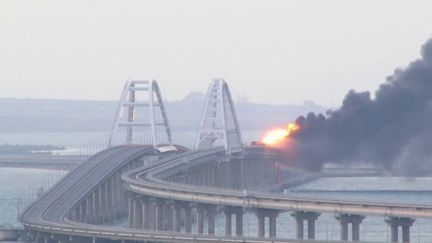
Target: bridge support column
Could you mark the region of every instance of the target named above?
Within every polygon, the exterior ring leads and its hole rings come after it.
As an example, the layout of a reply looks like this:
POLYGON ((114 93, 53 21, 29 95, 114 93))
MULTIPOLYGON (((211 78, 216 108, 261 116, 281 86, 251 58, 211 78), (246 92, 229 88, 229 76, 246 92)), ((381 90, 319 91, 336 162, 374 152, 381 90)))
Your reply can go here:
POLYGON ((215 234, 215 215, 216 211, 215 208, 212 207, 207 209, 208 228, 207 231, 208 234, 213 235, 215 234))
POLYGON ((403 225, 402 228, 402 242, 410 242, 410 226, 406 225, 403 225))
POLYGON ((308 226, 307 237, 309 239, 315 239, 315 222, 318 217, 319 217, 320 213, 313 212, 295 211, 297 212, 292 213, 292 215, 295 219, 296 223, 296 238, 299 239, 303 239, 304 237, 304 221, 307 221, 307 228, 308 226))
POLYGON ((87 207, 86 208, 87 204, 87 200, 84 200, 84 201, 80 203, 79 208, 79 220, 77 221, 81 222, 85 222, 86 221, 87 207))
POLYGON ((226 205, 224 209, 225 221, 225 235, 228 235, 226 236, 232 235, 232 218, 233 214, 235 215, 236 235, 239 236, 243 235, 243 208, 239 207, 227 206, 226 205))
POLYGON ((97 219, 99 218, 100 212, 100 188, 101 187, 97 188, 95 192, 93 192, 93 222, 98 222, 97 219))
POLYGON ((142 218, 142 222, 141 224, 143 229, 149 229, 150 219, 149 199, 147 197, 143 197, 141 200, 141 204, 142 218))
POLYGON ((118 180, 117 189, 118 189, 117 194, 118 201, 117 203, 119 211, 119 216, 121 217, 126 215, 127 213, 126 209, 127 211, 128 204, 126 194, 126 192, 123 186, 123 182, 121 179, 121 174, 125 172, 125 170, 121 171, 123 172, 118 173, 117 180, 118 180))
POLYGON ((273 237, 272 238, 276 237, 276 219, 279 213, 277 210, 265 209, 258 209, 257 208, 256 213, 258 224, 258 237, 265 237, 265 218, 269 218, 269 237, 273 237))
POLYGON ((173 230, 177 232, 180 232, 181 230, 181 207, 180 203, 174 202, 172 207, 173 213, 173 230))
POLYGON ((308 239, 315 239, 315 220, 317 219, 307 219, 308 235, 308 239))
POLYGON ((196 222, 197 226, 196 233, 199 234, 203 234, 204 224, 204 211, 202 207, 201 206, 197 206, 196 209, 196 222))
POLYGON ((128 194, 128 213, 129 227, 133 228, 134 226, 134 207, 133 196, 132 194, 128 194))
POLYGON ((257 219, 258 223, 257 221, 258 229, 258 237, 265 237, 265 219, 264 215, 257 214, 257 219))
POLYGON ((87 203, 86 207, 87 209, 86 214, 86 218, 88 223, 93 223, 94 208, 93 207, 93 193, 86 199, 87 203))
POLYGON ((65 235, 60 235, 54 234, 50 237, 58 243, 69 243, 70 241, 70 237, 65 235))
POLYGON ((354 222, 352 225, 352 240, 355 241, 359 241, 360 239, 360 222, 354 222))
POLYGON ((70 218, 71 220, 79 222, 80 212, 80 205, 75 206, 72 210, 71 208, 70 214, 70 218))
POLYGON ((174 227, 173 225, 174 219, 174 212, 172 206, 172 202, 167 202, 165 203, 164 218, 164 230, 171 231, 173 231, 174 227))
POLYGON ((184 209, 185 215, 185 230, 188 234, 189 233, 192 231, 192 222, 191 209, 189 205, 186 205, 184 209))
POLYGON ((98 190, 99 190, 99 208, 98 221, 99 223, 103 223, 104 221, 104 215, 106 211, 106 201, 105 199, 106 195, 106 191, 105 182, 103 182, 100 186, 98 190))
POLYGON ((106 217, 108 221, 112 219, 113 217, 113 203, 112 196, 113 188, 112 186, 113 178, 112 176, 108 178, 106 182, 106 197, 107 209, 105 213, 106 217))
POLYGON ((148 216, 148 229, 151 230, 155 230, 155 226, 156 206, 155 198, 149 197, 148 198, 148 209, 149 207, 148 216))
POLYGON ((352 228, 352 232, 351 237, 352 241, 359 241, 360 237, 360 224, 364 218, 364 216, 358 215, 345 214, 341 214, 336 217, 336 218, 340 223, 341 230, 340 237, 341 240, 348 240, 348 232, 349 224, 351 224, 352 228))
POLYGON ((142 214, 142 199, 136 196, 133 199, 133 205, 134 209, 133 210, 134 214, 133 221, 133 227, 136 228, 142 228, 143 215, 142 214))
POLYGON ((238 236, 242 236, 243 234, 243 211, 242 208, 240 212, 236 212, 236 235, 238 236))
POLYGON ((111 195, 112 211, 112 215, 113 219, 117 219, 120 215, 119 216, 118 199, 118 188, 117 173, 116 173, 112 175, 111 180, 111 195))
POLYGON ((273 215, 269 216, 269 237, 273 238, 276 237, 276 215, 273 215))
POLYGON ((232 216, 231 212, 230 212, 226 210, 224 211, 225 221, 225 234, 226 236, 230 236, 232 233, 232 216))
POLYGON ((398 226, 396 225, 392 225, 390 226, 391 228, 391 242, 396 242, 400 241, 398 239, 398 226))
POLYGON ((296 238, 299 239, 303 239, 304 237, 304 224, 303 219, 299 217, 295 217, 296 225, 296 238))
POLYGON ((36 243, 40 243, 44 242, 44 238, 41 234, 40 232, 37 232, 35 236, 34 237, 36 243))
POLYGON ((391 242, 399 242, 399 227, 402 227, 402 242, 405 243, 409 243, 410 241, 410 228, 415 220, 410 218, 398 217, 390 217, 386 219, 387 224, 390 226, 391 232, 391 242))
POLYGON ((163 230, 163 209, 164 205, 162 200, 156 200, 155 203, 155 229, 158 231, 163 230))

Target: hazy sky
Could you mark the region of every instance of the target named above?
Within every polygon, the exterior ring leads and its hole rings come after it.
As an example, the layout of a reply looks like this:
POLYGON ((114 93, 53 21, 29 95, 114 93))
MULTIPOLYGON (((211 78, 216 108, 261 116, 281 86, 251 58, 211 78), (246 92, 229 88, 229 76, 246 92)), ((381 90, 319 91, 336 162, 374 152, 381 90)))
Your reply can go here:
POLYGON ((157 79, 165 97, 170 100, 181 99, 191 91, 206 91, 211 78, 224 77, 229 83, 233 96, 246 95, 250 101, 273 104, 297 104, 309 99, 326 106, 338 106, 349 89, 374 91, 396 67, 402 67, 419 56, 420 46, 432 35, 432 1, 339 1, 271 0, 183 1, 179 0, 131 1, 59 1, 34 1, 0 0, 0 97, 25 97, 81 99, 118 99, 123 83, 128 79, 157 79))

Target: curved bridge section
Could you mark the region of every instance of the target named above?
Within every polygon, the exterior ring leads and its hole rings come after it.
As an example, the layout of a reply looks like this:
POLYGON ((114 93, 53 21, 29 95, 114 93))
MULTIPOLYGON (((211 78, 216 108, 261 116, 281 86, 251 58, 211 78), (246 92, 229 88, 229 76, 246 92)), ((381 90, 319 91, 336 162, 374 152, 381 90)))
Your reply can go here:
POLYGON ((20 220, 24 225, 26 229, 34 233, 37 240, 42 241, 57 239, 61 241, 68 239, 75 243, 79 241, 70 237, 74 235, 79 236, 92 236, 89 234, 65 234, 65 232, 81 231, 87 227, 72 225, 71 220, 82 223, 95 223, 126 214, 125 207, 126 202, 123 197, 124 191, 120 178, 122 172, 135 168, 143 163, 142 158, 147 155, 151 156, 154 152, 152 146, 123 145, 111 148, 98 153, 85 162, 77 168, 69 173, 40 198, 29 206, 21 215, 20 220), (55 232, 62 232, 63 234, 54 235, 55 232))
MULTIPOLYGON (((177 157, 169 158, 155 167, 146 169, 137 169, 123 175, 129 195, 129 223, 132 228, 159 230, 168 230, 185 234, 192 232, 221 241, 221 237, 215 237, 215 218, 217 213, 221 213, 225 216, 224 238, 233 235, 232 216, 234 216, 236 236, 247 242, 296 242, 304 239, 315 240, 315 222, 322 212, 336 214, 341 227, 340 239, 344 241, 350 240, 358 242, 360 237, 360 224, 367 215, 383 216, 391 231, 391 242, 399 242, 399 229, 402 229, 402 242, 410 242, 410 227, 417 218, 432 218, 432 207, 425 205, 379 203, 375 202, 344 201, 331 199, 300 197, 293 194, 273 193, 240 189, 237 182, 221 188, 220 181, 214 180, 215 175, 224 181, 231 180, 220 174, 222 150, 214 149, 206 151, 190 152, 177 157), (280 213, 289 211, 295 219, 296 225, 296 239, 281 239, 276 237, 276 219, 280 213), (257 238, 243 238, 243 216, 246 211, 255 213, 257 221, 257 238), (200 174, 189 172, 195 168, 202 168, 200 174), (305 228, 306 222, 308 232, 304 232, 305 228), (352 232, 347 232, 350 225, 352 232), (192 216, 196 220, 193 224, 192 216)), ((269 151, 262 150, 258 151, 248 148, 243 162, 252 163, 251 158, 258 157, 267 157, 267 163, 271 163, 273 156, 269 151), (248 157, 252 152, 254 156, 248 157)), ((230 160, 231 170, 236 172, 230 177, 241 178, 244 172, 240 169, 235 169, 235 161, 230 160)), ((247 172, 255 180, 260 181, 257 171, 247 172)), ((265 167, 259 166, 252 166, 256 170, 263 171, 265 167)))
POLYGON ((340 242, 315 240, 315 222, 321 213, 337 213, 341 226, 341 242, 346 242, 351 234, 351 240, 359 243, 359 226, 366 215, 384 215, 391 229, 391 242, 398 242, 399 231, 402 227, 402 242, 409 242, 410 227, 416 217, 432 217, 432 207, 406 204, 388 204, 369 202, 341 201, 300 197, 289 194, 273 194, 250 190, 259 184, 272 183, 267 181, 273 167, 277 161, 277 156, 273 151, 248 147, 243 158, 227 157, 224 148, 216 148, 195 151, 169 156, 143 167, 146 160, 162 157, 155 154, 152 146, 125 145, 111 148, 97 154, 66 176, 44 195, 27 208, 21 216, 21 220, 25 227, 35 238, 37 242, 170 242, 201 242, 340 242), (296 239, 281 239, 276 236, 276 219, 280 213, 290 211, 296 220, 296 239), (257 237, 243 237, 243 218, 246 211, 256 214, 257 228, 257 237), (220 213, 225 217, 223 232, 215 233, 215 216, 220 213), (119 226, 109 226, 105 223, 126 216, 129 220, 129 227, 119 226), (351 225, 352 232, 348 235, 348 225, 351 225))

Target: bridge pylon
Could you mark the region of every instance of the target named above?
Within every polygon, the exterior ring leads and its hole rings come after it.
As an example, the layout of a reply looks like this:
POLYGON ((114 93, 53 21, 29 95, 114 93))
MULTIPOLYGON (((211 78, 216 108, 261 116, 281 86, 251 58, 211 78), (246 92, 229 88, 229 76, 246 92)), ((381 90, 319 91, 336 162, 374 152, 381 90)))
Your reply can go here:
POLYGON ((228 85, 223 79, 214 79, 210 85, 207 92, 201 118, 200 127, 195 142, 195 149, 203 149, 210 148, 216 145, 222 145, 225 147, 226 153, 230 155, 234 153, 242 153, 244 148, 242 140, 239 126, 234 106, 228 85))
POLYGON ((144 143, 148 143, 156 147, 161 142, 172 144, 172 136, 166 112, 158 85, 155 80, 149 81, 144 81, 132 80, 126 82, 121 95, 109 140, 108 147, 121 144, 144 143), (162 134, 158 133, 162 128, 162 134), (137 135, 143 134, 141 138, 137 135), (142 138, 150 138, 146 140, 142 138))

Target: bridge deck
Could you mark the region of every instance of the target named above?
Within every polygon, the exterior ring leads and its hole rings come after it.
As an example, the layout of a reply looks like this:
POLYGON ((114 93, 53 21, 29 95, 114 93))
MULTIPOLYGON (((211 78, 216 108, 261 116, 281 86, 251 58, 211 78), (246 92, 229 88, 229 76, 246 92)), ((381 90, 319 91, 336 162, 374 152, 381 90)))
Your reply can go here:
MULTIPOLYGON (((139 146, 117 146, 101 152, 92 157, 86 162, 68 174, 39 199, 29 206, 20 217, 26 228, 55 234, 113 239, 148 241, 173 242, 273 242, 272 238, 201 235, 106 226, 82 223, 69 220, 65 217, 71 208, 84 198, 103 180, 115 172, 123 165, 153 151, 151 147, 139 146)), ((162 160, 153 165, 133 170, 123 176, 130 190, 156 197, 185 201, 198 202, 220 205, 229 205, 256 208, 265 208, 283 210, 299 210, 344 213, 410 217, 432 217, 432 207, 428 206, 401 204, 388 204, 369 202, 341 201, 326 199, 301 198, 282 194, 269 194, 260 192, 232 190, 188 185, 164 181, 162 176, 166 171, 189 164, 195 165, 217 159, 224 153, 221 148, 189 152, 162 160)), ((298 242, 297 240, 277 238, 277 242, 298 242)), ((332 241, 314 241, 309 242, 332 242, 332 241)))
POLYGON ((87 195, 101 181, 117 170, 121 166, 149 152, 153 151, 151 146, 117 146, 101 152, 95 155, 74 170, 69 173, 58 182, 40 198, 31 204, 23 213, 20 218, 21 222, 25 225, 32 224, 43 226, 61 225, 65 223, 64 219, 65 215, 76 203, 87 195))
POLYGON ((207 160, 216 159, 218 152, 214 150, 206 153, 205 152, 197 154, 192 152, 176 158, 172 158, 170 163, 162 164, 158 167, 145 169, 138 169, 131 171, 122 178, 127 181, 127 186, 129 190, 146 195, 151 195, 155 197, 168 198, 175 200, 198 202, 209 204, 239 206, 249 208, 264 208, 281 210, 286 211, 309 211, 366 215, 372 215, 402 217, 423 218, 432 218, 432 206, 427 205, 392 203, 339 200, 324 198, 308 197, 291 194, 271 193, 249 190, 237 190, 182 184, 180 187, 178 183, 165 181, 163 177, 164 173, 169 170, 175 170, 176 167, 182 167, 185 160, 190 164, 206 163, 207 160))

